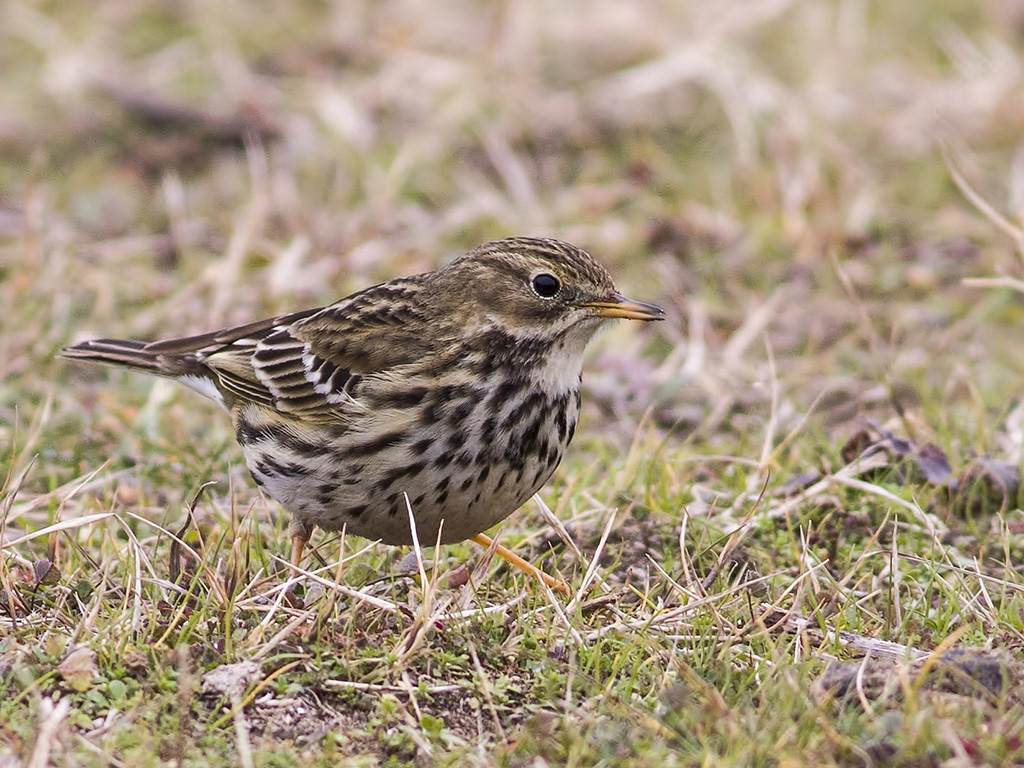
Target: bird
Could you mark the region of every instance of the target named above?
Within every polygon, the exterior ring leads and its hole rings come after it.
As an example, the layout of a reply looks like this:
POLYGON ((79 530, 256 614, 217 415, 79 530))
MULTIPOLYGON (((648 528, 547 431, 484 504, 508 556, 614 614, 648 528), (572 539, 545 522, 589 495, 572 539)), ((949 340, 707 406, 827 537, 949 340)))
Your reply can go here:
MULTIPOLYGON (((597 331, 611 319, 662 320, 661 308, 621 296, 607 270, 585 250, 555 239, 516 237, 485 243, 435 271, 395 279, 358 291, 332 304, 198 335, 149 342, 117 339, 87 340, 62 349, 65 358, 108 364, 173 379, 211 399, 229 413, 249 472, 258 486, 291 514, 292 563, 297 569, 313 530, 342 531, 393 545, 448 543, 469 540, 491 547, 492 539, 483 533, 516 511, 549 480, 573 437, 579 413, 584 350, 597 331)), ((500 546, 500 556, 564 591, 564 586, 500 546)))

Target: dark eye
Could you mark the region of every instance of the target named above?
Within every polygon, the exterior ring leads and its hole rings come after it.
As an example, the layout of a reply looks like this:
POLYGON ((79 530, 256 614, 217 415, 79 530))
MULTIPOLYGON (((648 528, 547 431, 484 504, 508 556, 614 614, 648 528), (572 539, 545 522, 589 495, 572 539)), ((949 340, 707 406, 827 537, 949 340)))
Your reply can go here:
POLYGON ((561 286, 560 281, 553 275, 546 273, 541 273, 532 278, 532 286, 535 292, 542 298, 552 298, 557 294, 561 286))

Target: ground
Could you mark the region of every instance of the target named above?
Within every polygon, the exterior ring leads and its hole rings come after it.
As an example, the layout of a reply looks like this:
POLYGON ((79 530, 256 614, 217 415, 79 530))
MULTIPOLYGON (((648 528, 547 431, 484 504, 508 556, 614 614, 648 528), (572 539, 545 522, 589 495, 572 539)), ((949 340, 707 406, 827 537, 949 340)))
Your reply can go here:
POLYGON ((466 2, 198 3, 110 0, 80 5, 27 0, 0 7, 0 564, 0 766, 729 765, 989 765, 1023 763, 1024 519, 1018 506, 1024 432, 1020 346, 1024 283, 1024 14, 1012 0, 869 3, 852 0, 466 2), (495 532, 503 543, 570 583, 570 597, 554 595, 466 543, 417 553, 319 533, 299 584, 287 570, 288 520, 247 478, 228 418, 211 403, 174 384, 58 359, 61 346, 95 336, 150 339, 199 332, 325 303, 380 280, 433 268, 485 240, 514 235, 553 235, 585 247, 609 267, 624 294, 664 306, 666 323, 612 327, 590 347, 579 434, 551 484, 495 532))

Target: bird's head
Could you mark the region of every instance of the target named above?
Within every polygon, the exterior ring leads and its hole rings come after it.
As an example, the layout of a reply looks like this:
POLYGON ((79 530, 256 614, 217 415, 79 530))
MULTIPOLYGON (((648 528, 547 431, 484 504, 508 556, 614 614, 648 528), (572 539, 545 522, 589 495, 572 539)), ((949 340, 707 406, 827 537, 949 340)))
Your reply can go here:
POLYGON ((493 323, 519 338, 551 337, 556 338, 578 337, 585 343, 606 319, 620 318, 649 321, 664 319, 664 312, 658 307, 629 299, 618 293, 607 270, 586 252, 572 245, 552 239, 511 238, 485 244, 454 261, 438 273, 443 292, 452 293, 453 303, 472 301, 475 306, 475 320, 493 323))

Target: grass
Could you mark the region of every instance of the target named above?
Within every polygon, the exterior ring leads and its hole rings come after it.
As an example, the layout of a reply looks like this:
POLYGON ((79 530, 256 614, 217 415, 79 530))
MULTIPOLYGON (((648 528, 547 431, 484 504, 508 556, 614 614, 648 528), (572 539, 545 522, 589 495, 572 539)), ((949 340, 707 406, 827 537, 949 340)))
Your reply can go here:
POLYGON ((0 308, 0 766, 685 765, 996 765, 1024 760, 1024 705, 1020 696, 1024 538, 1019 497, 1023 442, 1018 332, 1022 309, 1021 14, 1010 0, 877 4, 841 2, 375 4, 107 2, 82 6, 27 1, 0 10, 0 308), (287 520, 247 477, 228 422, 211 404, 170 384, 56 360, 61 345, 92 336, 152 338, 194 332, 327 302, 376 281, 435 267, 480 241, 515 234, 559 235, 599 255, 626 294, 665 305, 671 318, 656 327, 614 327, 595 343, 586 371, 583 422, 569 455, 541 499, 564 528, 553 528, 541 504, 530 504, 503 524, 501 541, 571 583, 572 597, 556 597, 467 544, 414 553, 321 534, 300 585, 286 571, 287 520))

